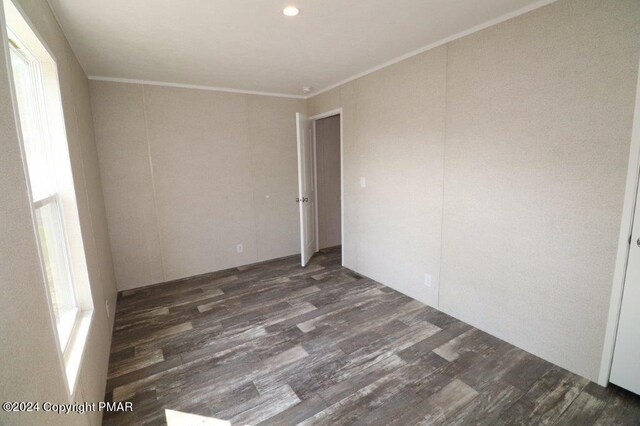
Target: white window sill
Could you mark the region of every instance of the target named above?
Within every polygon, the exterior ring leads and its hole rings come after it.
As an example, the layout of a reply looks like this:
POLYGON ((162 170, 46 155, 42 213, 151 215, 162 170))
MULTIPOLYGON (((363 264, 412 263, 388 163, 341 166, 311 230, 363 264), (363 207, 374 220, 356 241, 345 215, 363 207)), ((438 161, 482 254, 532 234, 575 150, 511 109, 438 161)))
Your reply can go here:
POLYGON ((93 314, 93 310, 86 310, 79 313, 64 354, 63 358, 68 388, 70 397, 73 397, 84 352, 93 314))

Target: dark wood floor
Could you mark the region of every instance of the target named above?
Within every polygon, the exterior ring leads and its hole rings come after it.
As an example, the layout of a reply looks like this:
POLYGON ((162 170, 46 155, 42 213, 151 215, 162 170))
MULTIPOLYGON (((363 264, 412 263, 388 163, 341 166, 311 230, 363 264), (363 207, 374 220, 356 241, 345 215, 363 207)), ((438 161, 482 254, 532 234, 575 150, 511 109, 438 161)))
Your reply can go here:
POLYGON ((133 402, 134 412, 105 414, 104 424, 164 424, 164 408, 227 420, 235 424, 424 424, 640 424, 640 398, 615 387, 604 389, 494 337, 340 266, 340 250, 330 249, 317 254, 306 268, 301 268, 297 256, 120 293, 118 301, 107 386, 107 400, 133 402))

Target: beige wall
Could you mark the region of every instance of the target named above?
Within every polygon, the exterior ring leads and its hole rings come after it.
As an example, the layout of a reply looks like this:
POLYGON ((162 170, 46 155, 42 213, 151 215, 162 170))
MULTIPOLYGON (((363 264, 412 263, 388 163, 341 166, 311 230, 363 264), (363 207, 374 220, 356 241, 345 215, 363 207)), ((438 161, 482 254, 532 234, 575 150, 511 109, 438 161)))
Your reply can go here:
MULTIPOLYGON (((5 401, 40 401, 69 402, 57 356, 53 328, 49 314, 45 290, 30 213, 29 201, 9 91, 4 42, 0 46, 0 143, 0 195, 0 289, 3 295, 0 313, 0 400, 5 401)), ((115 306, 116 293, 93 130, 87 80, 45 0, 35 1, 18 0, 18 4, 54 55, 57 61, 68 141, 81 226, 95 311, 89 334, 77 387, 77 401, 100 401, 104 397, 112 323, 107 317, 104 300, 110 301, 112 312, 115 306)), ((38 414, 0 414, 0 423, 8 424, 40 422, 50 424, 98 424, 100 420, 99 412, 70 416, 46 415, 42 411, 38 414)))
POLYGON ((361 78, 343 86, 310 99, 308 105, 310 116, 343 106, 344 216, 344 261, 345 265, 428 304, 437 305, 437 286, 440 263, 441 240, 443 162, 445 115, 446 48, 437 48, 361 78), (425 273, 432 275, 432 288, 424 287, 425 273), (360 187, 360 176, 365 178, 367 187, 360 187))
POLYGON ((600 364, 625 183, 640 46, 640 3, 632 1, 563 0, 381 70, 308 100, 309 115, 344 107, 345 257, 346 265, 585 377, 596 380, 600 364), (425 271, 434 277, 431 288, 422 285, 425 271), (367 177, 367 188, 359 187, 359 176, 367 177))
POLYGON ((521 347, 535 349, 538 354, 593 379, 597 378, 604 338, 617 246, 630 143, 640 43, 640 1, 583 1, 562 1, 455 43, 449 47, 447 146, 445 157, 445 202, 441 308, 521 347))
POLYGON ((315 121, 316 147, 316 170, 318 198, 318 227, 319 247, 324 248, 336 246, 341 244, 341 190, 340 167, 340 116, 336 115, 315 121))
POLYGON ((116 275, 119 289, 128 289, 287 255, 299 252, 298 221, 295 199, 297 188, 295 113, 305 111, 304 100, 147 85, 91 81, 91 95, 99 154, 116 275), (236 244, 243 244, 243 253, 237 253, 236 244))

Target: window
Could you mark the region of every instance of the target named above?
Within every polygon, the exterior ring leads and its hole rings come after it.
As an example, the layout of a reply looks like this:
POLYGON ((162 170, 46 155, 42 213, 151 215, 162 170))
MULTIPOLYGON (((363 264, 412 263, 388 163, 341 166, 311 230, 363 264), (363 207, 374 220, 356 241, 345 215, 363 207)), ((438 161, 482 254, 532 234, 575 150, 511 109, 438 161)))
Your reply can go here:
POLYGON ((61 209, 60 198, 56 183, 55 165, 51 151, 52 147, 45 117, 46 111, 41 86, 43 81, 38 62, 26 48, 20 45, 17 37, 9 31, 11 61, 26 159, 31 188, 32 203, 35 214, 39 243, 52 305, 58 329, 58 334, 63 351, 66 346, 77 317, 78 309, 75 293, 71 280, 71 273, 61 209))
POLYGON ((17 111, 17 116, 33 214, 34 228, 55 329, 58 339, 61 359, 65 368, 68 387, 72 396, 93 309, 74 189, 55 61, 17 9, 10 1, 6 0, 4 11, 6 16, 8 47, 13 81, 14 107, 17 111))

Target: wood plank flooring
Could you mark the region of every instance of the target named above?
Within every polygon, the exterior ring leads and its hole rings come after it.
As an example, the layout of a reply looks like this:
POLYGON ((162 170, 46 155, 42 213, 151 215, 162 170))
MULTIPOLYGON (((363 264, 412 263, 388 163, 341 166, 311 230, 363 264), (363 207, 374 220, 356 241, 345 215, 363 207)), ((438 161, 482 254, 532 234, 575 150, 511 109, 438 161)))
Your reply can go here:
POLYGON ((106 395, 108 401, 133 401, 134 412, 104 414, 104 424, 164 424, 164 408, 231 421, 232 424, 369 424, 392 425, 431 424, 640 424, 640 397, 615 387, 605 389, 380 284, 341 267, 339 247, 320 251, 304 269, 299 266, 299 255, 120 293, 117 308, 106 395))

